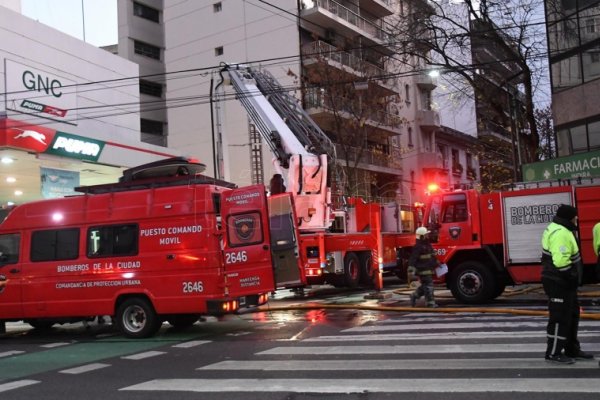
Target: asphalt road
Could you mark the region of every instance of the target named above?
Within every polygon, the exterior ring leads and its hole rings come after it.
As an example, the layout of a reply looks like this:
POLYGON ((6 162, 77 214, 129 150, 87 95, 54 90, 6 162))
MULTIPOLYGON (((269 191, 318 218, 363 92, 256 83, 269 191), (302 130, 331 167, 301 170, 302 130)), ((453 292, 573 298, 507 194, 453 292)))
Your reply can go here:
MULTIPOLYGON (((317 304, 380 304, 403 307, 408 305, 406 290, 390 287, 375 300, 369 291, 346 292, 317 287, 301 299, 288 292, 279 292, 271 302, 272 307, 310 302, 317 305, 311 310, 264 311, 197 322, 192 328, 178 332, 165 323, 156 338, 132 341, 120 337, 109 324, 76 324, 57 326, 48 332, 37 332, 24 324, 10 323, 6 334, 0 336, 0 397, 8 400, 55 399, 190 399, 240 400, 311 399, 451 399, 555 399, 578 400, 597 399, 600 392, 600 320, 581 320, 580 336, 584 349, 599 354, 595 361, 580 361, 570 366, 549 364, 542 359, 545 346, 545 317, 464 312, 429 313, 424 310, 396 312, 347 309, 320 309, 317 304)), ((539 293, 521 290, 490 304, 488 308, 511 306, 523 310, 543 310, 545 301, 539 293)), ((438 303, 445 308, 461 308, 442 290, 438 290, 438 303)), ((595 298, 583 298, 585 312, 600 312, 595 298)))

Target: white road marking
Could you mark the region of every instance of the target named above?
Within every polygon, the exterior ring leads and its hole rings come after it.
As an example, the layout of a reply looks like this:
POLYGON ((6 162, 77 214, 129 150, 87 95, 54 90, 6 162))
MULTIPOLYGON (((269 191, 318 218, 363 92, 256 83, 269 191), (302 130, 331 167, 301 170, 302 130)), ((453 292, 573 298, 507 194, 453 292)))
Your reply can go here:
POLYGON ((64 346, 72 344, 68 342, 57 342, 55 343, 50 343, 43 345, 39 346, 41 347, 46 348, 54 348, 64 346))
POLYGON ((40 381, 30 380, 18 380, 20 381, 15 381, 2 384, 0 384, 0 392, 3 392, 23 387, 35 384, 40 383, 40 381))
POLYGON ((89 364, 69 369, 59 371, 60 373, 69 374, 79 374, 111 366, 109 364, 97 363, 91 363, 93 364, 89 364))
POLYGON ((7 357, 20 354, 25 353, 25 351, 21 351, 13 350, 12 351, 8 351, 0 353, 0 358, 5 357, 7 357))
MULTIPOLYGON (((436 371, 444 370, 497 369, 545 369, 564 368, 564 365, 546 362, 542 356, 538 358, 505 358, 483 359, 399 359, 371 360, 358 359, 352 360, 303 360, 285 360, 281 361, 273 360, 248 361, 236 360, 229 360, 216 363, 197 368, 199 370, 251 370, 274 371, 345 371, 368 370, 431 370, 434 363, 436 371)), ((599 369, 595 360, 588 361, 579 361, 567 368, 574 369, 599 369)))
POLYGON ((139 360, 148 358, 161 355, 166 354, 165 352, 155 351, 147 351, 149 352, 145 352, 121 357, 121 359, 134 360, 139 360))
MULTIPOLYGON (((469 329, 492 328, 539 328, 546 329, 547 321, 532 322, 530 321, 521 321, 517 322, 512 321, 508 322, 469 323, 457 323, 447 324, 443 323, 429 324, 406 324, 390 325, 392 324, 380 325, 362 326, 350 328, 341 332, 380 332, 387 331, 410 330, 421 330, 448 329, 469 329)), ((600 327, 600 321, 580 321, 579 328, 591 327, 600 327)))
MULTIPOLYGON (((365 334, 359 335, 347 335, 321 336, 308 338, 303 340, 305 342, 319 342, 338 341, 342 342, 347 341, 375 341, 414 340, 441 340, 466 339, 509 338, 515 339, 524 338, 546 338, 547 334, 542 330, 534 331, 486 331, 464 332, 415 333, 384 334, 370 335, 365 334)), ((578 337, 599 337, 600 331, 578 331, 578 337)))
POLYGON ((153 380, 120 389, 122 391, 173 391, 196 392, 267 392, 320 393, 367 393, 371 392, 384 393, 439 393, 512 392, 527 393, 531 392, 544 393, 600 393, 600 380, 572 378, 566 379, 524 379, 520 378, 510 379, 425 379, 333 379, 324 379, 175 379, 153 380))
MULTIPOLYGON (((308 354, 331 355, 356 354, 431 354, 435 353, 448 354, 456 353, 460 354, 473 353, 534 353, 538 352, 544 354, 546 347, 546 343, 511 344, 513 343, 484 343, 482 344, 452 344, 430 345, 411 345, 349 346, 309 346, 277 347, 260 352, 255 354, 262 355, 289 355, 308 354)), ((600 352, 600 343, 591 343, 584 346, 586 352, 600 352)))
POLYGON ((192 341, 184 342, 174 345, 171 347, 178 348, 190 348, 201 345, 211 343, 211 341, 197 340, 196 341, 192 341))

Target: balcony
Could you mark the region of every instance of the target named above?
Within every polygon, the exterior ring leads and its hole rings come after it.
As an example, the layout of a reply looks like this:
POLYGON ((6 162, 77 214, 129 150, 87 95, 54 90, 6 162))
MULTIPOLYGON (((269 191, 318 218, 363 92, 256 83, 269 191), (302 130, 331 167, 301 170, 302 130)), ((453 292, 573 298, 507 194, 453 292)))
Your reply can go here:
POLYGON ((353 38, 358 35, 362 37, 364 46, 378 46, 378 50, 388 55, 394 54, 394 50, 388 47, 392 40, 389 35, 381 26, 381 21, 377 22, 368 19, 345 7, 339 3, 333 0, 303 0, 300 14, 300 18, 305 21, 327 29, 332 29, 349 38, 353 38))
POLYGON ((365 10, 371 14, 377 17, 383 17, 391 15, 394 13, 393 5, 391 0, 360 0, 360 6, 365 10))
MULTIPOLYGON (((328 95, 326 89, 316 88, 306 90, 304 97, 304 104, 306 109, 318 125, 326 124, 326 121, 334 118, 334 113, 327 101, 328 95)), ((402 117, 380 110, 373 111, 364 115, 366 124, 377 128, 384 132, 388 135, 393 136, 400 134, 400 127, 403 121, 402 117)), ((338 115, 344 118, 350 119, 355 117, 350 105, 345 109, 342 105, 336 110, 338 115)), ((344 104, 343 101, 338 104, 344 104)))
POLYGON ((428 130, 432 130, 440 128, 440 121, 439 112, 432 110, 418 110, 416 117, 416 123, 423 129, 428 130))
POLYGON ((348 151, 347 154, 344 150, 344 146, 336 143, 336 153, 339 161, 346 163, 348 161, 352 167, 358 160, 358 166, 375 166, 385 168, 380 170, 380 172, 387 172, 398 173, 398 171, 401 167, 401 160, 396 159, 389 154, 379 151, 364 149, 362 151, 358 148, 350 147, 345 146, 348 151))
POLYGON ((389 90, 391 96, 397 92, 394 89, 395 79, 391 77, 387 71, 352 54, 339 49, 323 41, 315 41, 303 45, 301 51, 305 59, 304 65, 308 67, 317 64, 319 58, 326 60, 329 65, 356 76, 363 77, 371 82, 376 83, 383 88, 389 90))
POLYGON ((421 152, 416 155, 417 162, 415 163, 422 168, 430 170, 445 170, 444 161, 440 153, 432 152, 421 152))
POLYGON ((419 87, 426 90, 434 90, 437 86, 437 79, 427 74, 420 74, 415 77, 415 82, 417 85, 419 87))

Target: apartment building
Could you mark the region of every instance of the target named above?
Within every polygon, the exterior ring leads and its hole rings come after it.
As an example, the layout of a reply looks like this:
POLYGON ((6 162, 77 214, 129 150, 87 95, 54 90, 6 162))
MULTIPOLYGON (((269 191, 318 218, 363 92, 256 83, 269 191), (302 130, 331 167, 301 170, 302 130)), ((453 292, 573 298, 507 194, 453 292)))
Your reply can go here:
POLYGON ((477 155, 470 153, 473 131, 455 108, 447 112, 445 119, 433 93, 438 81, 430 76, 420 57, 414 55, 410 60, 397 56, 400 49, 393 24, 401 18, 414 18, 432 10, 427 0, 275 0, 265 3, 231 0, 200 0, 192 2, 165 0, 126 0, 119 3, 119 54, 139 63, 143 141, 162 140, 164 144, 200 158, 208 165, 208 172, 241 184, 264 182, 273 174, 272 155, 249 121, 244 110, 227 91, 220 97, 213 91, 215 87, 223 88, 218 70, 221 63, 247 63, 269 70, 282 85, 290 89, 317 123, 337 143, 337 165, 341 167, 345 185, 340 191, 369 198, 396 199, 406 203, 423 200, 428 183, 435 182, 450 188, 468 185, 478 179, 477 155))
POLYGON ((117 4, 118 20, 118 39, 117 54, 138 64, 139 68, 140 118, 140 124, 141 140, 146 143, 168 147, 168 131, 166 98, 165 54, 163 0, 145 0, 141 1, 129 0, 119 0, 117 4))
POLYGON ((552 106, 557 142, 558 156, 569 156, 582 153, 600 151, 600 78, 600 26, 600 0, 545 0, 545 5, 552 93, 552 106))

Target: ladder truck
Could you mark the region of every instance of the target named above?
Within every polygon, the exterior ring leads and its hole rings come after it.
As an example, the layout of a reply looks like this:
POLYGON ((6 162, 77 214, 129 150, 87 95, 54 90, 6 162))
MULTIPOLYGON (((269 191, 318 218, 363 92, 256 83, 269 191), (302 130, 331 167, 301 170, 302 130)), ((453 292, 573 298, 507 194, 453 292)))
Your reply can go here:
MULTIPOLYGON (((284 179, 286 191, 291 196, 299 234, 299 257, 307 285, 328 283, 338 287, 355 287, 360 284, 382 287, 381 274, 391 272, 403 277, 406 267, 403 262, 407 257, 405 253, 414 243, 414 217, 411 211, 403 209, 397 204, 367 203, 358 198, 349 198, 341 209, 333 209, 331 198, 331 184, 333 180, 328 171, 336 162, 335 146, 301 106, 296 98, 287 92, 268 71, 241 64, 232 64, 224 67, 221 72, 223 80, 216 85, 218 89, 224 83, 230 83, 238 99, 275 157, 275 168, 284 179)), ((279 196, 272 193, 271 197, 279 196)))

